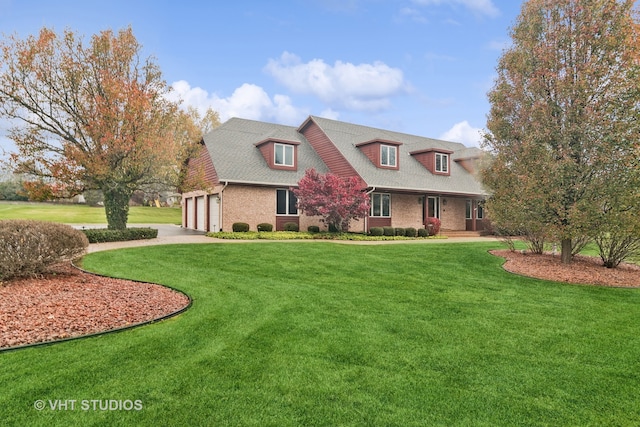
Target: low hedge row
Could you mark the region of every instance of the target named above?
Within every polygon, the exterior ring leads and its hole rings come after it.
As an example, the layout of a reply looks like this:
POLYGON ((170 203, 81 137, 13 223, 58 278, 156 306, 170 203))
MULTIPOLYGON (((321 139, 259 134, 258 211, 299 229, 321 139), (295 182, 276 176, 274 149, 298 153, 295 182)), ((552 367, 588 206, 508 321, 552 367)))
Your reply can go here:
POLYGON ((89 243, 85 235, 81 232, 68 225, 43 221, 23 220, 0 220, 0 281, 16 277, 32 276, 46 272, 50 266, 62 262, 72 260, 81 256, 85 253, 89 243))
POLYGON ((425 229, 417 229, 413 227, 402 228, 396 227, 371 227, 369 234, 371 236, 403 236, 411 238, 420 237, 429 237, 429 230, 425 229))
POLYGON ((85 229, 81 230, 86 236, 90 243, 100 243, 150 239, 156 238, 159 230, 150 228, 128 228, 124 230, 96 229, 85 229))

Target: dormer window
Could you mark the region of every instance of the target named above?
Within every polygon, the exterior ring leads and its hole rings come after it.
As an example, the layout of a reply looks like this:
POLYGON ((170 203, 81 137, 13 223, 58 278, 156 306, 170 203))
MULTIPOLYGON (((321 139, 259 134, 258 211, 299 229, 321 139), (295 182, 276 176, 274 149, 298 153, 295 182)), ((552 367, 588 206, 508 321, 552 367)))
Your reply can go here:
POLYGON ((259 149, 265 160, 271 169, 293 171, 297 171, 297 154, 299 141, 293 141, 269 138, 254 144, 259 149))
POLYGON ((294 146, 286 144, 274 143, 274 165, 293 167, 294 165, 294 146))
POLYGON ((380 145, 380 162, 381 166, 392 167, 396 167, 397 150, 397 146, 384 145, 380 145))
POLYGON ((447 154, 435 152, 435 171, 441 173, 447 174, 448 172, 449 166, 449 155, 447 154))
POLYGON ((400 142, 378 139, 374 139, 354 145, 362 151, 377 168, 399 170, 399 146, 403 144, 400 142))
POLYGON ((450 176, 450 156, 453 152, 453 151, 436 148, 429 148, 427 149, 419 150, 408 153, 419 162, 428 170, 433 174, 450 176))

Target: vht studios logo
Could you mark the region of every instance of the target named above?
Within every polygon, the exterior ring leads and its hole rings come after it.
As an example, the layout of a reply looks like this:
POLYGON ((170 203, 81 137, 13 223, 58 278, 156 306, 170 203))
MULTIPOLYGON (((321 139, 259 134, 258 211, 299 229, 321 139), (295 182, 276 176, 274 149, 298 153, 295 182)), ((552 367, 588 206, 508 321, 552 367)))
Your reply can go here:
POLYGON ((56 399, 54 400, 36 400, 34 403, 34 408, 39 411, 43 410, 60 411, 73 411, 77 410, 88 411, 139 411, 143 409, 142 400, 88 399, 79 400, 75 399, 56 399))

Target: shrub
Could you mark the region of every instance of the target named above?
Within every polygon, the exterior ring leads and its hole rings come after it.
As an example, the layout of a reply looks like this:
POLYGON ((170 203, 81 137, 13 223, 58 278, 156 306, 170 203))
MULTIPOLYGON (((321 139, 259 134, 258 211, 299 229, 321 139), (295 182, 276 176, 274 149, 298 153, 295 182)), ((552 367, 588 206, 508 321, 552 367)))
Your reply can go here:
POLYGON ((432 236, 439 234, 441 223, 440 219, 433 217, 428 217, 426 222, 426 226, 425 228, 429 231, 429 235, 432 236))
POLYGON ((411 238, 416 237, 417 233, 417 231, 415 228, 411 227, 407 227, 405 230, 405 236, 411 238))
POLYGON ((29 276, 44 273, 52 265, 77 258, 84 254, 89 243, 85 235, 81 232, 68 225, 41 221, 21 220, 0 220, 0 281, 8 278, 29 276))
POLYGON ((395 227, 395 236, 404 236, 405 234, 405 230, 406 229, 397 227, 396 229, 395 227))
POLYGON ((429 235, 429 230, 425 229, 426 228, 422 228, 417 230, 418 237, 428 237, 429 235))
POLYGON ((129 228, 122 230, 113 230, 101 228, 102 229, 83 229, 82 231, 88 239, 89 243, 99 243, 124 241, 150 239, 156 238, 159 230, 150 228, 129 228))
MULTIPOLYGON (((257 225, 257 230, 260 231, 267 232, 271 232, 273 229, 273 225, 268 223, 261 223, 257 225)), ((248 229, 247 230, 248 232, 248 229)))
POLYGON ((312 226, 308 226, 307 231, 311 233, 318 233, 320 232, 320 228, 319 226, 311 225, 312 226))
POLYGON ((370 230, 370 235, 373 236, 383 236, 384 232, 383 228, 381 227, 372 227, 370 230))
POLYGON ((299 226, 297 223, 293 222, 288 222, 283 225, 284 232, 285 231, 298 232, 299 230, 299 226))
POLYGON ((233 232, 248 232, 249 230, 249 223, 237 222, 232 224, 232 228, 233 232))
POLYGON ((392 227, 387 226, 383 227, 383 235, 386 236, 394 236, 395 234, 395 229, 392 227))

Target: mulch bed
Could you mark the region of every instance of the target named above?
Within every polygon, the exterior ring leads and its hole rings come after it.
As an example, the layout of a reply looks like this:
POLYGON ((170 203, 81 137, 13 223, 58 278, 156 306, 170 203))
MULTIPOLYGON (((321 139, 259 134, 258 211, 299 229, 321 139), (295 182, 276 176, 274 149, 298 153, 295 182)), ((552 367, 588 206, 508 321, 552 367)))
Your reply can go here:
POLYGON ((547 253, 538 255, 529 253, 524 254, 518 251, 512 252, 508 250, 495 250, 490 253, 506 259, 504 269, 510 272, 526 276, 542 279, 577 284, 594 285, 614 287, 640 287, 640 266, 634 264, 624 263, 613 269, 607 268, 602 265, 602 261, 598 257, 576 256, 571 264, 561 264, 560 256, 547 253))
POLYGON ((4 348, 63 339, 112 330, 150 321, 164 317, 184 308, 189 304, 189 299, 183 294, 160 285, 96 276, 77 269, 70 264, 61 264, 52 268, 50 273, 39 277, 17 279, 0 284, 0 349, 4 348))

